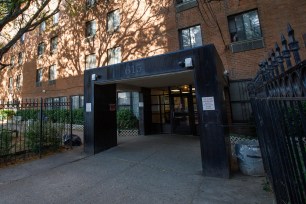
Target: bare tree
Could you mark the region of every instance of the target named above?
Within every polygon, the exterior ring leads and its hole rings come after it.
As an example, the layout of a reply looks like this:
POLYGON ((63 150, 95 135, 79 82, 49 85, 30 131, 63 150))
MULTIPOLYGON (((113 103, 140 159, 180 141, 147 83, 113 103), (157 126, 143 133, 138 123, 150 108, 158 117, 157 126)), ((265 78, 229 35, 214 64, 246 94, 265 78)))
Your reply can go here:
POLYGON ((0 0, 0 70, 10 65, 3 62, 3 57, 10 49, 22 36, 25 33, 33 30, 44 21, 48 19, 58 12, 62 0, 0 0))

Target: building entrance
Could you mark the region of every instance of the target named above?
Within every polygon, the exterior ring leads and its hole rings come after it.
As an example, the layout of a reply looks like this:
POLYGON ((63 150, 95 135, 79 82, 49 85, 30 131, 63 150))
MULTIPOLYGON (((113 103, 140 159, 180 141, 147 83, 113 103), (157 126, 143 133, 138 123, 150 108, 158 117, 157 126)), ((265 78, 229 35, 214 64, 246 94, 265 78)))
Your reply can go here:
POLYGON ((229 177, 229 165, 228 161, 229 155, 228 128, 223 124, 227 124, 227 110, 224 91, 227 84, 222 63, 213 45, 206 46, 137 60, 95 69, 86 70, 84 76, 85 125, 84 136, 85 152, 94 154, 117 145, 117 137, 116 96, 123 86, 126 92, 128 88, 139 93, 138 106, 130 101, 130 105, 137 109, 139 114, 139 135, 146 135, 160 133, 189 134, 198 134, 200 138, 203 174, 206 176, 229 177), (137 87, 137 91, 131 87, 137 87))
POLYGON ((175 95, 171 97, 172 102, 173 101, 172 117, 172 132, 176 134, 191 134, 191 124, 192 126, 190 119, 191 117, 189 109, 191 104, 188 103, 188 95, 175 95))
POLYGON ((197 109, 195 93, 195 88, 191 85, 184 85, 180 86, 176 86, 164 88, 156 89, 151 89, 151 95, 152 127, 152 132, 156 134, 159 133, 183 134, 188 135, 196 135, 198 131, 196 131, 198 123, 196 115, 197 115, 197 109))

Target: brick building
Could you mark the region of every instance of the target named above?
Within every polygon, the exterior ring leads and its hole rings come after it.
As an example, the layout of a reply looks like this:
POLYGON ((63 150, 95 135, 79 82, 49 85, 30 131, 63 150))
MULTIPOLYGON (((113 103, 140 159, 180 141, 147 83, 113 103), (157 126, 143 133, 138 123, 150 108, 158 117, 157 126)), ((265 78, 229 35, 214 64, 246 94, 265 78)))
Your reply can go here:
POLYGON ((276 1, 266 0, 225 0, 221 1, 191 0, 125 0, 82 0, 70 5, 63 3, 60 12, 33 31, 25 34, 21 40, 5 56, 5 61, 11 63, 10 67, 3 69, 0 74, 0 102, 42 97, 50 101, 67 101, 69 97, 73 97, 74 106, 82 106, 83 100, 83 70, 151 56, 211 43, 215 45, 231 80, 252 78, 258 69, 258 62, 263 59, 279 39, 281 33, 286 34, 286 26, 289 22, 295 30, 296 37, 300 44, 302 58, 306 58, 305 42, 306 24, 306 0, 280 0, 276 1))

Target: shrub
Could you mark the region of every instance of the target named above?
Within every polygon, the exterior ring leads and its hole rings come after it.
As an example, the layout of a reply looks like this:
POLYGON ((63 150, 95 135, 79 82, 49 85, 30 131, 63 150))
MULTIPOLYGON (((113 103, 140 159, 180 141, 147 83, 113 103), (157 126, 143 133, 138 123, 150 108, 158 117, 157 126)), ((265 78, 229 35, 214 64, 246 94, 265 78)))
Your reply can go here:
POLYGON ((72 113, 73 115, 73 123, 76 124, 83 124, 84 122, 84 112, 83 108, 79 108, 81 109, 74 109, 72 113))
MULTIPOLYGON (((53 109, 51 110, 44 110, 43 113, 43 117, 55 123, 65 123, 70 122, 70 110, 64 109, 53 109)), ((16 114, 17 116, 21 116, 23 120, 30 120, 30 119, 34 120, 38 120, 40 116, 40 110, 38 109, 29 109, 27 110, 18 110, 16 114)), ((79 109, 74 109, 72 110, 73 122, 75 124, 83 124, 84 122, 84 116, 83 109, 81 108, 79 109)))
POLYGON ((12 142, 12 133, 5 129, 1 129, 3 130, 0 130, 0 156, 5 156, 9 154, 12 147, 13 147, 12 142))
POLYGON ((135 116, 131 110, 127 109, 119 109, 121 110, 117 111, 117 123, 118 129, 133 129, 138 127, 138 120, 136 116, 135 116))
POLYGON ((21 116, 22 118, 22 120, 30 120, 28 119, 36 120, 38 119, 39 111, 41 110, 33 109, 27 109, 23 110, 19 110, 16 112, 16 116, 21 116))
POLYGON ((36 153, 48 147, 52 149, 52 150, 56 150, 61 146, 63 133, 64 133, 64 125, 55 125, 51 123, 43 123, 43 129, 42 136, 40 133, 40 122, 36 122, 31 126, 29 127, 25 133, 26 141, 27 139, 27 144, 30 150, 36 153))
POLYGON ((15 114, 16 113, 12 110, 0 110, 0 118, 1 120, 6 119, 11 119, 15 114))

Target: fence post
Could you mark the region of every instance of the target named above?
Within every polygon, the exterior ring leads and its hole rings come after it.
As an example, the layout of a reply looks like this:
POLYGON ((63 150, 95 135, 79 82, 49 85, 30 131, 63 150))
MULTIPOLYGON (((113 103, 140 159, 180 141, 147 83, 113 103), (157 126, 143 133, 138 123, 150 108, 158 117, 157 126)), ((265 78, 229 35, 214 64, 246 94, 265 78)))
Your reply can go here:
POLYGON ((298 41, 296 41, 294 34, 294 30, 292 28, 290 24, 288 24, 288 31, 289 45, 288 43, 290 51, 293 53, 294 59, 296 64, 299 64, 301 61, 299 53, 299 48, 300 50, 299 46, 298 41))
POLYGON ((72 98, 70 95, 70 147, 72 150, 72 136, 73 122, 73 118, 72 103, 72 98))
POLYGON ((274 72, 273 71, 274 75, 274 79, 276 76, 279 76, 279 71, 278 64, 276 60, 276 56, 275 58, 276 55, 273 49, 272 49, 271 53, 271 57, 272 65, 274 72))
POLYGON ((44 99, 40 98, 40 114, 39 118, 40 122, 40 133, 39 138, 40 136, 39 141, 39 158, 41 158, 42 144, 42 140, 43 134, 42 136, 43 132, 43 109, 42 111, 43 107, 43 100, 44 99))
POLYGON ((292 66, 290 58, 291 57, 290 52, 288 49, 287 42, 287 41, 284 35, 282 33, 281 37, 282 47, 282 51, 283 59, 284 57, 286 62, 287 68, 288 69, 292 67, 292 66))
POLYGON ((276 41, 275 46, 275 54, 276 60, 281 70, 281 73, 284 73, 285 71, 283 62, 283 58, 280 52, 280 49, 278 44, 276 41))

